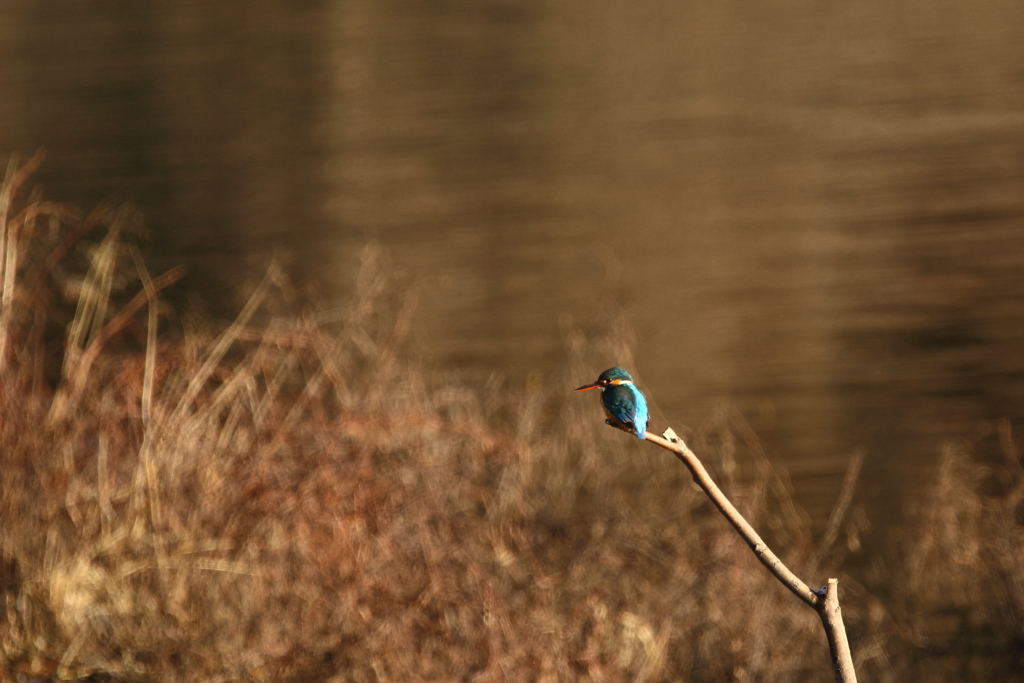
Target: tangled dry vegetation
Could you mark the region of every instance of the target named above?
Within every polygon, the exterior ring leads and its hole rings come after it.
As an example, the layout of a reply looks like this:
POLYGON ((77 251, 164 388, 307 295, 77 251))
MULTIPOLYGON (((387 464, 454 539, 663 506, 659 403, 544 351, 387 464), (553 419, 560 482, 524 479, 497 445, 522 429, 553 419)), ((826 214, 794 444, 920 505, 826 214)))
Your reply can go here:
MULTIPOLYGON (((284 277, 272 267, 235 323, 216 333, 197 321, 179 323, 158 304, 159 290, 181 274, 176 271, 151 279, 131 245, 132 212, 104 206, 84 218, 66 207, 17 195, 39 159, 9 172, 0 201, 4 235, 0 353, 0 552, 0 680, 85 676, 136 681, 720 680, 827 681, 832 676, 817 616, 771 578, 694 487, 683 467, 595 420, 593 405, 556 399, 593 370, 584 355, 609 353, 616 342, 569 335, 569 367, 553 388, 431 386, 401 357, 411 307, 396 297, 376 252, 367 250, 348 306, 340 313, 273 314, 295 307, 284 277)), ((858 667, 865 680, 909 680, 940 643, 926 633, 933 608, 956 616, 943 626, 951 648, 966 629, 988 628, 997 647, 1022 642, 1020 472, 1008 497, 982 498, 963 453, 952 451, 938 474, 937 498, 920 512, 926 532, 907 554, 907 587, 890 608, 845 577, 843 606, 858 667), (1002 586, 998 607, 987 590, 1002 586)), ((725 414, 702 426, 690 439, 730 496, 791 567, 813 569, 814 579, 836 574, 846 543, 812 546, 810 527, 741 421, 725 414)))

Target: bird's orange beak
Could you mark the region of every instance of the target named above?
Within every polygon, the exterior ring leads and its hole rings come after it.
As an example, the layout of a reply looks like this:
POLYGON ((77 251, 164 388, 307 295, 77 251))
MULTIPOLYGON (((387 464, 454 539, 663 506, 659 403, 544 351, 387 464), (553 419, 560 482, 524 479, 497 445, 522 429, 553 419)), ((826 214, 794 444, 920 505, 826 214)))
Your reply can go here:
POLYGON ((600 388, 601 385, 598 383, 594 383, 592 384, 580 387, 574 390, 576 392, 589 390, 597 388, 600 388))

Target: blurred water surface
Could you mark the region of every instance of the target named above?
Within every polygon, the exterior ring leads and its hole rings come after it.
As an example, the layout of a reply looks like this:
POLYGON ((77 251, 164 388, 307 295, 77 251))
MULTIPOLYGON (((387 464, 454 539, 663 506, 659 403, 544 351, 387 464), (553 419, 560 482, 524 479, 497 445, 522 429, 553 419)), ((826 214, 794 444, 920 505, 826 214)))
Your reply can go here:
MULTIPOLYGON (((593 336, 616 310, 626 310, 636 333, 635 370, 662 413, 676 426, 696 426, 725 401, 739 409, 793 477, 797 497, 819 519, 827 514, 851 450, 866 448, 865 490, 876 521, 894 517, 908 488, 921 484, 943 438, 975 438, 992 419, 1024 425, 1024 59, 1024 4, 1002 0, 980 6, 926 0, 720 4, 534 1, 152 2, 7 1, 0 6, 0 152, 51 152, 41 176, 49 198, 90 206, 114 193, 139 204, 148 219, 154 268, 188 263, 191 284, 216 311, 237 307, 236 283, 258 276, 274 253, 298 276, 321 281, 327 293, 350 286, 354 259, 368 240, 377 240, 423 290, 416 321, 428 360, 438 368, 484 375, 498 370, 515 382, 564 367, 566 322, 593 336)), ((592 376, 574 378, 571 389, 621 359, 595 358, 592 376)))

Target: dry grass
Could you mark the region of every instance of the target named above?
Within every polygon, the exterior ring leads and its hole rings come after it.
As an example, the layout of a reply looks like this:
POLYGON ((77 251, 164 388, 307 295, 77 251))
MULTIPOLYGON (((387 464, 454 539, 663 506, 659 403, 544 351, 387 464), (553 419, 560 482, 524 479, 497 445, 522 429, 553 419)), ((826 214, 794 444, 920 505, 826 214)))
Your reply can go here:
MULTIPOLYGON (((570 366, 551 388, 429 386, 401 356, 412 304, 395 298, 379 253, 368 249, 349 304, 340 314, 271 314, 296 308, 284 278, 273 267, 236 323, 219 333, 165 319, 157 342, 157 289, 178 273, 151 279, 130 246, 131 213, 103 207, 84 219, 69 209, 15 196, 26 174, 8 176, 0 203, 5 228, 0 399, 0 552, 0 680, 96 674, 120 680, 412 681, 416 680, 831 681, 827 649, 816 615, 775 582, 695 488, 677 461, 601 424, 590 401, 561 402, 558 397, 594 370, 583 358, 609 350, 627 361, 621 335, 589 342, 569 333, 570 366)), ((845 578, 843 609, 864 680, 914 676, 920 662, 899 652, 920 650, 931 610, 954 596, 953 611, 1019 642, 1021 618, 1020 485, 991 505, 970 485, 973 466, 952 450, 921 523, 928 531, 906 557, 910 596, 896 610, 916 627, 898 629, 879 601, 845 578), (998 606, 985 589, 1002 585, 998 606)), ((792 568, 821 563, 817 576, 835 575, 839 555, 813 547, 809 526, 741 420, 724 413, 697 430, 690 440, 730 497, 792 568)))
POLYGON ((1024 669, 1024 475, 1008 422, 999 422, 974 445, 953 442, 943 447, 928 498, 912 512, 913 541, 909 546, 899 589, 891 603, 919 667, 933 675, 932 680, 1017 680, 1024 669), (978 463, 978 456, 992 460, 989 464, 978 463))

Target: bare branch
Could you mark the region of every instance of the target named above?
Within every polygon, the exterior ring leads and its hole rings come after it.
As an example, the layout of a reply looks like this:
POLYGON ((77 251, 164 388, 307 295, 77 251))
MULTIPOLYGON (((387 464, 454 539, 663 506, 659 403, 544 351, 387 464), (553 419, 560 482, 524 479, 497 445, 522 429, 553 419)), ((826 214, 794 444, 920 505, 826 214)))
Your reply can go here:
POLYGON ((705 492, 714 504, 737 530, 759 560, 763 564, 791 591, 810 606, 819 609, 821 600, 805 583, 786 567, 733 505, 710 477, 697 457, 673 431, 666 430, 667 439, 651 434, 646 434, 646 440, 656 444, 674 453, 691 472, 695 481, 705 492))
MULTIPOLYGON (((647 432, 646 440, 670 451, 690 470, 694 480, 705 492, 713 503, 739 533, 761 563, 792 592, 819 613, 830 648, 831 659, 837 683, 856 683, 856 676, 838 600, 838 579, 830 578, 826 587, 817 591, 811 589, 785 565, 768 547, 753 528, 732 504, 711 478, 698 458, 675 433, 672 429, 667 429, 662 437, 647 432)), ((862 458, 856 455, 847 476, 848 485, 844 486, 844 496, 837 506, 833 517, 837 526, 848 505, 862 458)), ((631 433, 630 428, 607 422, 612 426, 631 433)))

